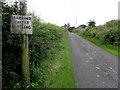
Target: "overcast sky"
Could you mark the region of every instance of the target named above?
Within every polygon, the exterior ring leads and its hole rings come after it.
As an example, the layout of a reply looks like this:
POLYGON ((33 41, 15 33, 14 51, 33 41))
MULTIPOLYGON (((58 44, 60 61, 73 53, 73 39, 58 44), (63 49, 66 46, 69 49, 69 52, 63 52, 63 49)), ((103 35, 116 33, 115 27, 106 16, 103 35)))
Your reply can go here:
POLYGON ((36 15, 37 15, 46 22, 52 23, 61 26, 65 25, 64 24, 69 22, 71 26, 76 26, 76 18, 77 20, 77 26, 83 24, 88 24, 86 23, 90 20, 95 20, 97 24, 95 25, 101 25, 108 21, 112 20, 113 19, 118 19, 118 4, 119 0, 27 0, 28 4, 27 2, 28 11, 32 12, 34 11, 36 15))

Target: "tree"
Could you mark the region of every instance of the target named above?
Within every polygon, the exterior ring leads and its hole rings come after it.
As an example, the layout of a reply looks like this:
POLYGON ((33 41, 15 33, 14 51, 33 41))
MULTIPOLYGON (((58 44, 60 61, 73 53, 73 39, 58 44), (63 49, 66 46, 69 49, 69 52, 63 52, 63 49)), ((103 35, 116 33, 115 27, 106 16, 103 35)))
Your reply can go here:
POLYGON ((65 27, 69 30, 68 31, 72 32, 75 28, 74 26, 72 27, 70 27, 70 23, 66 24, 63 26, 65 27))
POLYGON ((70 23, 68 23, 67 26, 67 28, 70 28, 70 23))
POLYGON ((96 22, 94 20, 90 20, 88 23, 88 26, 91 27, 95 27, 96 22))
POLYGON ((66 24, 63 26, 67 28, 67 24, 66 24))
POLYGON ((68 29, 71 33, 75 28, 74 25, 73 27, 69 27, 68 29))

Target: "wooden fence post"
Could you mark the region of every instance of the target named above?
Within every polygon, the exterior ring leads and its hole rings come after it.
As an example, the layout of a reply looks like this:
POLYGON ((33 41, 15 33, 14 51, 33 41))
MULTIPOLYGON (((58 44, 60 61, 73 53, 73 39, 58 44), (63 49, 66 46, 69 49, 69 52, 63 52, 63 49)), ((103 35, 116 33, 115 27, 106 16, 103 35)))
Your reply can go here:
MULTIPOLYGON (((21 34, 22 41, 21 42, 21 50, 22 48, 21 52, 22 51, 21 55, 22 59, 22 80, 24 85, 26 86, 30 85, 30 76, 29 63, 29 47, 28 34, 21 34)), ((20 2, 20 14, 22 15, 26 15, 26 9, 27 11, 26 2, 20 2)))

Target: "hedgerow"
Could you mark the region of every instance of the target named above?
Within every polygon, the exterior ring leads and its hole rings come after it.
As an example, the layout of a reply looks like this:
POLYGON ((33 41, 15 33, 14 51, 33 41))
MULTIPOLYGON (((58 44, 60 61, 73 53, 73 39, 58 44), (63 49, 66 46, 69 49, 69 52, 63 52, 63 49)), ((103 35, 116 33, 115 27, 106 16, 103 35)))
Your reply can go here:
POLYGON ((119 38, 120 34, 118 28, 118 20, 112 20, 108 22, 104 25, 93 27, 88 27, 85 29, 80 30, 78 29, 73 31, 79 33, 83 35, 89 36, 94 38, 99 39, 105 44, 118 45, 120 45, 120 36, 119 38))
MULTIPOLYGON (((61 39, 66 31, 66 29, 62 27, 57 26, 52 24, 42 23, 39 17, 35 16, 35 15, 30 13, 33 17, 33 34, 31 35, 29 35, 29 52, 30 68, 31 86, 32 87, 44 87, 45 75, 46 75, 45 72, 49 72, 49 69, 47 65, 45 65, 45 68, 41 68, 41 66, 45 59, 46 60, 51 60, 52 63, 52 59, 49 58, 53 58, 55 53, 55 49, 61 49, 57 43, 62 41, 61 40, 61 39), (38 82, 40 83, 35 83, 38 82), (40 86, 37 85, 39 84, 40 86)), ((13 5, 9 5, 5 3, 3 3, 2 6, 2 12, 6 14, 3 14, 2 17, 2 51, 3 55, 2 60, 2 71, 3 69, 2 78, 3 83, 2 81, 3 88, 20 88, 22 87, 21 72, 22 74, 21 67, 21 53, 20 40, 20 36, 22 36, 18 34, 14 34, 10 33, 10 16, 13 14, 19 14, 19 9, 18 4, 20 3, 17 3, 13 5)))

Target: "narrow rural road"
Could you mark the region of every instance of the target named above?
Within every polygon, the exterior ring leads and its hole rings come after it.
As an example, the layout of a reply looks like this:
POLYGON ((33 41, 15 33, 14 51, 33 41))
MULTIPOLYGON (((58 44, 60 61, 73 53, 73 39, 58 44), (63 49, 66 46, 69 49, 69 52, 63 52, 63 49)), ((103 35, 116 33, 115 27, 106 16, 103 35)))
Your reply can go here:
POLYGON ((97 46, 88 41, 77 35, 73 33, 69 33, 70 40, 71 46, 71 51, 72 59, 75 75, 76 82, 77 88, 118 88, 118 58, 115 56, 111 54, 97 46))

